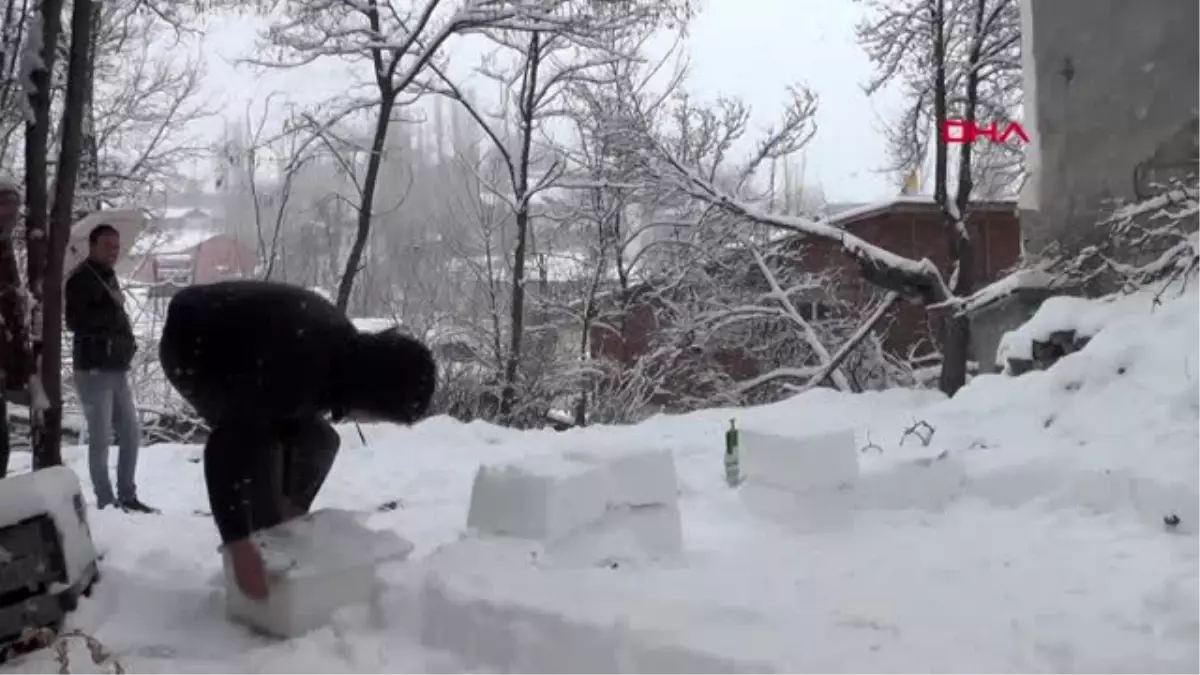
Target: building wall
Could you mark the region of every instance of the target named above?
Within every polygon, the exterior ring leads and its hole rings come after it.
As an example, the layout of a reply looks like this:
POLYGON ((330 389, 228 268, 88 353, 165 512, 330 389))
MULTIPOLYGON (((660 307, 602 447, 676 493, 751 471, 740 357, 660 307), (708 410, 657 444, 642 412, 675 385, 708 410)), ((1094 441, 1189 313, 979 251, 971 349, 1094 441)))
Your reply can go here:
POLYGON ((202 284, 233 278, 252 277, 257 260, 255 252, 248 247, 241 244, 234 238, 222 235, 218 235, 205 241, 194 249, 193 283, 202 284))
MULTIPOLYGON (((949 247, 945 239, 942 216, 932 204, 902 206, 846 225, 847 230, 869 242, 910 259, 928 258, 948 277, 952 269, 949 247)), ((1001 277, 1019 261, 1021 250, 1021 232, 1015 204, 995 203, 981 208, 970 215, 968 221, 975 243, 974 256, 977 288, 1001 277)), ((891 327, 885 339, 885 346, 900 355, 913 351, 918 355, 932 350, 931 329, 925 311, 922 307, 904 303, 893 313, 891 327)), ((859 277, 855 264, 834 245, 822 242, 809 246, 805 256, 818 268, 839 269, 847 291, 864 295, 872 290, 859 277)))
POLYGON ((257 260, 255 252, 235 239, 224 235, 217 235, 184 252, 167 254, 155 254, 143 257, 132 256, 121 262, 121 273, 141 282, 152 284, 164 281, 160 263, 167 258, 191 258, 191 283, 210 283, 224 279, 248 277, 253 276, 257 260))
POLYGON ((1024 240, 1028 251, 1035 252, 1056 241, 1073 247, 1086 242, 1113 198, 1135 198, 1135 167, 1148 161, 1160 176, 1189 156, 1195 169, 1197 101, 1200 96, 1200 68, 1197 60, 1200 4, 1194 0, 1022 0, 1023 43, 1026 81, 1025 123, 1034 144, 1029 156, 1033 175, 1022 196, 1024 240))
POLYGON ((145 283, 153 283, 155 280, 154 262, 152 257, 142 256, 131 256, 118 262, 117 268, 118 274, 145 283))

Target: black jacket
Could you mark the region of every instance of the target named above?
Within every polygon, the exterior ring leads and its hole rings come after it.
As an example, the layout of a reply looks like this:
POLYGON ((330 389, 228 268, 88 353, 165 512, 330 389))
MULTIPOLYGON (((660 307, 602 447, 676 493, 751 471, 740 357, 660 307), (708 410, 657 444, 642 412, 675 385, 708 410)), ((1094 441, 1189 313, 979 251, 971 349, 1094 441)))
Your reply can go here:
POLYGON ((332 412, 337 385, 335 358, 358 334, 350 320, 322 297, 303 288, 285 284, 243 280, 190 286, 177 292, 171 299, 159 346, 160 359, 167 378, 207 422, 215 426, 231 417, 261 420, 277 420, 332 412))
POLYGON ((159 355, 166 378, 213 428, 204 451, 205 477, 214 519, 224 543, 241 539, 253 531, 280 522, 282 515, 276 508, 280 485, 291 481, 281 476, 277 449, 288 445, 292 463, 311 464, 330 461, 337 448, 337 434, 321 420, 330 412, 335 420, 348 412, 377 411, 379 419, 409 424, 426 413, 434 390, 435 366, 430 350, 415 338, 396 334, 362 335, 345 315, 322 296, 295 285, 239 279, 180 289, 171 300, 159 345, 159 355), (282 430, 290 426, 309 429, 301 438, 288 440, 282 430))
POLYGON ((130 320, 123 306, 122 292, 114 270, 110 267, 86 259, 71 272, 65 283, 65 319, 67 327, 73 334, 72 353, 74 370, 128 371, 137 348, 130 320))

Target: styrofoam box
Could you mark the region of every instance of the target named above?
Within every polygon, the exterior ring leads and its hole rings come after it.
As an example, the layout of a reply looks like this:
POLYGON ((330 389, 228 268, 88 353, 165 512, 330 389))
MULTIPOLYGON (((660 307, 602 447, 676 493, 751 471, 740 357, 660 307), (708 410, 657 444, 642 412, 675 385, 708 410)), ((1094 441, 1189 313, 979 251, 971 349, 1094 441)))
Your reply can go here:
POLYGON ((368 529, 361 520, 366 514, 333 509, 322 509, 252 535, 262 551, 269 579, 268 599, 257 601, 246 597, 237 586, 228 552, 222 547, 227 610, 230 616, 267 633, 281 637, 293 637, 326 624, 337 610, 347 605, 370 601, 376 593, 376 569, 382 562, 406 559, 415 546, 395 532, 368 529))
POLYGON ((605 449, 569 450, 564 454, 568 458, 605 466, 608 470, 610 483, 608 501, 609 507, 637 507, 657 505, 670 506, 678 504, 678 479, 673 455, 668 449, 648 448, 609 450, 605 449))
POLYGON ((809 435, 786 436, 742 428, 739 432, 739 447, 740 463, 743 477, 748 482, 795 492, 829 489, 843 489, 854 485, 858 476, 858 453, 853 430, 831 431, 809 435))
POLYGON ((607 505, 610 481, 606 468, 600 465, 569 459, 556 454, 530 456, 508 464, 481 466, 476 473, 471 496, 467 525, 480 533, 550 541, 603 518, 607 505))

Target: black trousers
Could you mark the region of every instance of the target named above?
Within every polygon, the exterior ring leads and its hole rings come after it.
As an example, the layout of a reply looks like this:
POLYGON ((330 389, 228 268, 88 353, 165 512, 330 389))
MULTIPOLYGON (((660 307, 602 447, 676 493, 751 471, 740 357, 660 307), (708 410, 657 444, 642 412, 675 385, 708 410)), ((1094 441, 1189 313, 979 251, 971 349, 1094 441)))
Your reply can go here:
POLYGON ((204 449, 204 468, 212 513, 225 542, 243 538, 252 532, 268 528, 308 512, 331 468, 340 445, 340 438, 329 422, 318 416, 276 420, 226 418, 215 425, 204 449))

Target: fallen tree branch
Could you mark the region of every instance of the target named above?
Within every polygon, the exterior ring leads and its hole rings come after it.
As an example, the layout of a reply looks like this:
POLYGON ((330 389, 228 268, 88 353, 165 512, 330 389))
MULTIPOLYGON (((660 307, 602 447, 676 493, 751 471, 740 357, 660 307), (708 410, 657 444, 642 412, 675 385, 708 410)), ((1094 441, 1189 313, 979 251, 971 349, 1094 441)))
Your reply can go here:
POLYGON ((909 259, 870 243, 855 235, 830 224, 805 218, 769 213, 733 198, 683 164, 655 141, 657 153, 670 172, 678 179, 675 183, 681 191, 722 211, 766 226, 820 239, 837 244, 845 254, 855 260, 862 278, 873 285, 898 293, 903 297, 916 299, 926 305, 945 301, 953 296, 936 265, 927 258, 916 260, 909 259))
POLYGON ((887 312, 899 299, 900 295, 895 292, 889 292, 876 308, 850 338, 845 342, 816 375, 805 385, 804 390, 819 386, 832 374, 849 355, 870 333, 879 322, 886 316, 887 312))

